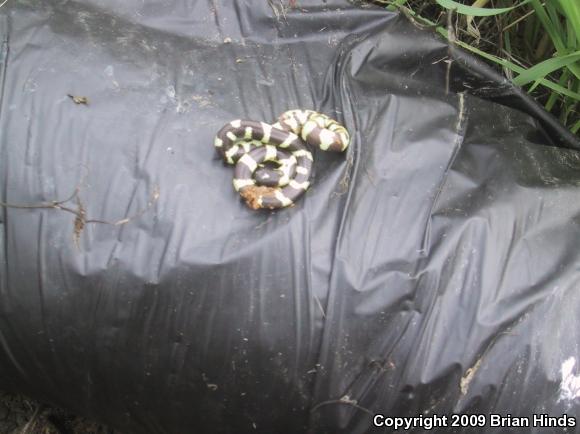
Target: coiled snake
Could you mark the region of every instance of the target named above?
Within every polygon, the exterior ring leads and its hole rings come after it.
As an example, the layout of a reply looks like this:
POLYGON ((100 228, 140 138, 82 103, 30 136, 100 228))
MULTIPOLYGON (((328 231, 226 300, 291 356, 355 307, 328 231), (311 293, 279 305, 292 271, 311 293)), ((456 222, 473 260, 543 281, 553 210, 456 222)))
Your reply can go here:
POLYGON ((312 171, 313 158, 307 144, 325 151, 343 152, 347 149, 350 139, 346 128, 326 115, 310 110, 291 110, 282 114, 275 124, 245 120, 235 120, 222 127, 215 137, 214 144, 217 151, 228 164, 235 165, 233 184, 235 189, 245 200, 248 206, 253 209, 276 209, 293 205, 298 198, 303 195, 310 185, 309 179, 312 171))

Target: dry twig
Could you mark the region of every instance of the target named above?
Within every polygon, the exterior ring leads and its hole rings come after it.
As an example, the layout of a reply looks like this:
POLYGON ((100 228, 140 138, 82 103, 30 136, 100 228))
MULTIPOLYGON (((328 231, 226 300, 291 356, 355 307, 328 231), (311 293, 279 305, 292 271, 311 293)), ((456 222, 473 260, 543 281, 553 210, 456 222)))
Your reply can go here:
POLYGON ((80 193, 81 187, 88 173, 86 166, 82 166, 87 170, 75 188, 72 194, 63 200, 52 201, 47 203, 33 204, 15 204, 0 202, 0 206, 8 208, 25 209, 55 209, 70 213, 75 216, 73 231, 73 238, 76 246, 79 247, 80 236, 86 225, 90 223, 111 225, 116 226, 124 225, 141 216, 151 208, 158 199, 160 194, 159 187, 155 186, 151 197, 147 204, 147 206, 131 216, 114 221, 110 221, 97 219, 91 219, 87 217, 86 209, 80 197, 80 193), (65 205, 66 203, 75 201, 76 209, 65 205))

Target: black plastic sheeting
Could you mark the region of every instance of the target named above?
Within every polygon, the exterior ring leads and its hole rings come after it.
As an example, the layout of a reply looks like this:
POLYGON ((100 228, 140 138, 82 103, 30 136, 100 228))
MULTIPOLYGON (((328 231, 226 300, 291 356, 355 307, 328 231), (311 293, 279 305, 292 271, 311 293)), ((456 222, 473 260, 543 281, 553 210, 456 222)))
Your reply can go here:
MULTIPOLYGON (((392 432, 392 428, 373 428, 373 415, 427 417, 457 413, 512 415, 531 418, 532 414, 580 416, 580 290, 580 145, 533 102, 478 61, 446 45, 440 38, 381 8, 337 1, 168 0, 163 2, 137 0, 45 1, 10 1, 1 8, 1 199, 12 204, 37 204, 67 198, 82 179, 78 193, 88 218, 116 221, 140 212, 157 186, 161 194, 153 207, 125 225, 86 224, 75 246, 74 215, 58 209, 2 209, 0 303, 0 389, 22 392, 105 422, 127 433, 341 433, 392 432), (346 156, 316 152, 313 187, 295 207, 277 212, 250 211, 231 187, 232 168, 223 164, 213 149, 213 136, 224 123, 239 117, 270 122, 289 108, 315 108, 345 123, 354 139, 346 156), (88 97, 89 105, 75 104, 66 94, 88 97)), ((527 427, 518 432, 548 432, 562 428, 527 427)), ((506 432, 489 426, 470 431, 506 432)))

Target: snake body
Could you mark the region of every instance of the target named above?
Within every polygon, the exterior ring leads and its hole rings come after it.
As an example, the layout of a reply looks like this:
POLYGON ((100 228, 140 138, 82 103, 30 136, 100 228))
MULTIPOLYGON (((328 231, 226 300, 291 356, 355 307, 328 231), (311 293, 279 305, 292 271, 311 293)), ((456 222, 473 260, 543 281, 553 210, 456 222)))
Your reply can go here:
POLYGON ((252 209, 276 209, 293 205, 298 198, 303 195, 310 185, 309 179, 312 171, 313 157, 307 145, 315 146, 324 151, 342 152, 348 148, 350 137, 346 128, 326 115, 310 110, 291 110, 282 114, 276 123, 270 124, 263 122, 247 120, 234 120, 223 126, 215 137, 214 146, 226 163, 235 165, 233 185, 252 209))

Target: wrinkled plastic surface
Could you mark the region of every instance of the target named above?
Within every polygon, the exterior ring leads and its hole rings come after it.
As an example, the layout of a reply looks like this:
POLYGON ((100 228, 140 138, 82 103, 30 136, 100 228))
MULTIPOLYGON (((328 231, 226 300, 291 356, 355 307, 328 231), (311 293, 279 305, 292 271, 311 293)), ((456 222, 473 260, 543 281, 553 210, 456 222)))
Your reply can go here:
MULTIPOLYGON (((331 1, 297 0, 283 9, 279 1, 173 0, 158 2, 137 0, 43 1, 9 1, 1 10, 0 190, 3 202, 32 205, 68 197, 87 171, 79 193, 88 218, 115 221, 140 212, 157 185, 161 194, 151 209, 125 225, 86 224, 75 247, 73 214, 53 209, 2 209, 0 238, 0 389, 23 392, 134 433, 373 433, 371 414, 407 416, 472 412, 529 416, 533 413, 579 416, 579 391, 574 388, 579 359, 580 147, 557 123, 517 90, 472 58, 447 47, 439 38, 380 8, 331 1), (214 133, 226 122, 239 117, 269 121, 290 108, 315 108, 345 123, 354 139, 347 156, 316 152, 313 187, 295 207, 280 212, 252 212, 231 188, 232 168, 221 163, 212 146, 214 133), (66 94, 88 97, 89 105, 76 105, 66 94)), ((533 426, 520 432, 547 432, 533 426)))

